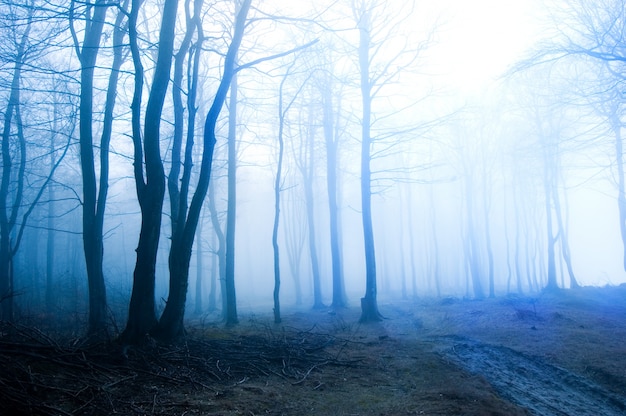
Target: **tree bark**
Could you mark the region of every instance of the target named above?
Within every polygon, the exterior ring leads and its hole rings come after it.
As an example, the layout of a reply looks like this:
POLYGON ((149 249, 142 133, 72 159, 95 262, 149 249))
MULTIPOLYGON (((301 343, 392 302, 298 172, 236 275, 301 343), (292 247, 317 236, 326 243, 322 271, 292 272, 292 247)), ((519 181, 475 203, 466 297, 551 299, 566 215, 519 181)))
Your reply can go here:
POLYGON ((237 94, 238 88, 236 75, 234 75, 231 84, 231 89, 229 101, 228 154, 228 190, 226 232, 225 267, 224 283, 225 309, 224 313, 226 326, 230 326, 238 324, 235 280, 235 248, 236 226, 236 208, 237 186, 236 182, 237 166, 236 128, 237 126, 237 94))
MULTIPOLYGON (((197 186, 192 198, 185 221, 179 224, 179 231, 172 239, 172 246, 169 257, 170 273, 170 292, 167 303, 154 334, 165 341, 170 341, 184 334, 183 324, 188 284, 189 267, 195 233, 199 221, 201 209, 209 187, 214 150, 216 142, 216 127, 219 115, 227 96, 235 70, 235 61, 243 36, 251 0, 244 0, 236 17, 233 38, 225 58, 223 74, 212 104, 207 114, 204 126, 203 149, 200 171, 197 186)), ((185 169, 181 195, 186 197, 191 166, 191 149, 192 141, 188 139, 186 150, 185 169)))
POLYGON ((133 286, 129 308, 128 322, 122 336, 123 341, 130 343, 138 343, 156 326, 155 298, 155 274, 157 254, 160 236, 162 209, 165 191, 165 175, 160 152, 160 123, 163 106, 169 82, 174 42, 178 0, 165 0, 161 27, 159 37, 159 48, 152 86, 146 108, 142 149, 139 117, 143 82, 143 71, 137 46, 136 29, 137 14, 142 1, 134 0, 129 23, 129 36, 131 40, 131 49, 135 66, 135 91, 131 108, 133 114, 134 171, 138 199, 142 218, 135 269, 133 276, 133 286), (145 181, 143 171, 142 158, 145 163, 145 181))
MULTIPOLYGON (((168 179, 168 185, 172 236, 168 261, 169 271, 169 293, 164 311, 153 334, 165 341, 170 341, 184 334, 183 322, 189 281, 189 270, 195 233, 199 219, 201 208, 197 211, 189 209, 188 197, 190 190, 190 181, 193 164, 193 151, 195 130, 197 85, 202 38, 200 18, 203 0, 194 0, 192 16, 189 11, 190 0, 185 0, 186 32, 180 47, 175 57, 172 94, 174 106, 174 134, 172 150, 172 164, 168 179), (191 76, 190 87, 187 96, 188 118, 182 178, 180 176, 182 146, 185 128, 182 89, 184 63, 190 50, 192 39, 198 30, 198 46, 194 56, 189 56, 189 64, 191 76)), ((212 157, 214 142, 204 152, 212 157)), ((201 176, 200 181, 206 180, 201 176)))

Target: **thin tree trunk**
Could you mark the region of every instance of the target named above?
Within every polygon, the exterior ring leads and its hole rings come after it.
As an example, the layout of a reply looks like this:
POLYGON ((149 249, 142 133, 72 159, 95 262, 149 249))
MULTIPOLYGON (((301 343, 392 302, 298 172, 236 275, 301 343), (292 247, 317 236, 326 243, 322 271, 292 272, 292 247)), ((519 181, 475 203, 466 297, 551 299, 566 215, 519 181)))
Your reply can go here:
POLYGON ((547 277, 548 279, 546 287, 547 290, 557 290, 558 288, 556 272, 555 253, 555 247, 556 239, 553 234, 552 211, 550 184, 547 172, 548 167, 544 167, 544 180, 546 223, 547 255, 548 255, 547 262, 547 277))
MULTIPOLYGON (((215 181, 212 181, 209 188, 209 209, 211 221, 214 232, 214 236, 217 240, 217 249, 215 253, 217 257, 217 262, 213 262, 218 264, 218 277, 220 284, 220 290, 222 302, 222 312, 224 320, 227 312, 225 281, 226 261, 225 255, 226 249, 226 239, 220 223, 216 205, 215 202, 215 181)), ((216 308, 215 279, 213 275, 211 285, 211 292, 209 298, 209 310, 213 310, 216 308)))
POLYGON ((236 209, 237 185, 236 181, 237 169, 237 149, 236 145, 237 127, 237 99, 238 87, 236 73, 231 82, 229 102, 228 141, 228 167, 227 171, 228 185, 226 232, 225 266, 224 285, 225 308, 224 313, 226 325, 230 326, 238 324, 238 320, 235 281, 235 248, 236 226, 236 209))
POLYGON ((332 268, 332 286, 333 290, 332 299, 332 308, 346 308, 346 300, 344 294, 344 288, 342 268, 342 263, 339 239, 339 228, 337 194, 338 137, 334 134, 336 130, 334 128, 336 122, 334 114, 330 76, 326 78, 326 84, 323 88, 323 126, 326 148, 327 188, 329 212, 330 241, 332 268))
POLYGON ((485 297, 482 285, 480 266, 480 251, 478 245, 474 224, 474 213, 473 190, 471 184, 471 177, 465 177, 465 190, 467 202, 466 213, 467 228, 466 241, 466 250, 465 250, 470 273, 474 298, 478 299, 482 299, 485 297))
POLYGON ((283 113, 283 87, 288 75, 288 71, 281 81, 279 91, 279 101, 278 110, 279 114, 278 141, 279 147, 277 169, 274 186, 274 215, 272 235, 273 258, 274 266, 274 281, 273 300, 274 306, 273 310, 274 316, 274 323, 281 323, 280 300, 280 288, 281 284, 280 267, 280 261, 278 239, 278 235, 280 215, 280 197, 282 182, 282 170, 284 150, 284 141, 283 136, 284 126, 284 122, 286 111, 283 113))
POLYGON ((0 320, 11 322, 14 320, 14 293, 13 260, 17 245, 15 241, 12 246, 11 235, 16 223, 19 209, 22 203, 26 158, 26 147, 22 129, 20 110, 21 71, 24 64, 25 54, 25 48, 28 40, 32 19, 32 10, 28 18, 28 23, 19 43, 15 45, 15 64, 11 84, 11 89, 4 115, 4 124, 2 132, 2 177, 0 181, 0 308, 0 320), (18 133, 19 164, 14 175, 11 144, 11 139, 14 115, 18 133), (12 179, 17 183, 13 203, 9 206, 10 188, 12 184, 12 179))
POLYGON ((553 197, 558 226, 559 228, 559 237, 561 248, 561 253, 567 269, 570 283, 570 288, 578 288, 580 287, 574 274, 571 258, 567 231, 566 229, 567 225, 563 218, 558 188, 556 186, 553 190, 553 197))
POLYGON ((623 143, 621 134, 622 124, 615 112, 612 117, 612 125, 615 142, 615 157, 618 181, 617 185, 618 189, 617 201, 619 216, 620 236, 621 234, 623 249, 623 267, 626 272, 626 183, 624 169, 623 143))
MULTIPOLYGON (((53 313, 55 305, 54 277, 55 263, 55 240, 56 232, 54 229, 55 225, 56 207, 54 186, 48 187, 48 202, 47 206, 48 210, 47 226, 46 255, 46 272, 45 299, 46 311, 49 315, 53 313)), ((53 112, 53 131, 50 140, 50 167, 56 163, 55 158, 55 138, 58 127, 57 123, 58 113, 58 105, 55 101, 53 112)))
POLYGON ((362 219, 366 268, 366 287, 365 294, 361 299, 361 312, 360 322, 380 321, 382 317, 378 309, 377 296, 376 262, 371 207, 371 185, 370 154, 372 142, 371 137, 371 89, 369 68, 370 26, 368 11, 362 10, 359 26, 359 56, 360 82, 362 101, 361 168, 361 197, 362 219))
POLYGON ((196 248, 196 269, 195 292, 195 315, 201 315, 203 311, 203 298, 202 294, 203 290, 203 257, 204 253, 202 249, 202 245, 203 223, 202 219, 201 219, 197 229, 195 246, 196 248))
POLYGON ((308 160, 302 168, 304 183, 305 196, 308 231, 308 242, 312 272, 314 297, 313 306, 314 309, 320 309, 325 308, 322 297, 321 280, 317 250, 316 237, 316 229, 314 209, 314 203, 313 180, 315 147, 312 135, 311 133, 307 139, 308 153, 308 160))

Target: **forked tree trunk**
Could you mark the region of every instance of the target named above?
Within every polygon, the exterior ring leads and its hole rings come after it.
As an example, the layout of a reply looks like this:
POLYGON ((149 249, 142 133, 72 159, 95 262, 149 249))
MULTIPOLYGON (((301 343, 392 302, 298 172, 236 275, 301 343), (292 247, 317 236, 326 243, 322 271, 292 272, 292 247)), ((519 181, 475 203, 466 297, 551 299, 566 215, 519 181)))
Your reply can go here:
POLYGON ((160 123, 163 106, 169 82, 176 22, 178 0, 164 0, 163 15, 159 38, 159 48, 152 86, 146 108, 143 139, 142 143, 140 116, 141 112, 141 98, 143 87, 143 69, 137 44, 136 21, 142 0, 134 0, 129 20, 129 35, 132 55, 135 66, 135 89, 131 106, 133 122, 134 166, 135 181, 142 219, 135 268, 133 276, 133 286, 129 308, 128 322, 122 336, 124 342, 139 343, 157 324, 155 305, 155 284, 156 262, 160 236, 162 212, 165 190, 165 175, 160 153, 160 123), (143 167, 145 162, 145 180, 143 167))
MULTIPOLYGON (((168 260, 169 272, 169 293, 165 308, 157 326, 152 332, 156 336, 168 342, 184 333, 183 321, 189 282, 189 270, 195 233, 199 219, 201 208, 189 207, 188 199, 193 161, 193 149, 195 138, 196 103, 198 76, 202 38, 200 18, 203 0, 195 0, 193 4, 193 15, 189 12, 191 0, 185 0, 186 32, 179 49, 175 56, 172 95, 174 106, 174 135, 172 149, 172 166, 167 181, 170 201, 171 233, 171 243, 168 260), (187 96, 187 106, 188 110, 186 139, 183 165, 181 156, 185 125, 185 112, 182 96, 182 87, 185 61, 189 62, 187 73, 191 74, 189 83, 190 87, 187 96), (197 30, 198 36, 198 45, 194 55, 189 54, 193 37, 197 30), (181 179, 181 164, 184 166, 181 179)), ((212 157, 214 142, 204 152, 212 157)), ((208 180, 200 176, 199 181, 208 180)))
MULTIPOLYGON (((170 341, 184 334, 183 323, 187 293, 189 269, 193 243, 196 230, 199 221, 201 209, 209 187, 214 150, 216 142, 216 129, 218 118, 228 93, 232 78, 235 72, 235 61, 243 36, 251 0, 244 0, 236 17, 233 38, 224 61, 224 72, 213 101, 205 120, 203 140, 203 150, 197 186, 190 203, 188 214, 184 223, 179 223, 180 231, 172 238, 172 247, 169 258, 170 272, 170 292, 167 303, 154 334, 165 341, 170 341)), ((187 169, 191 169, 191 141, 187 141, 184 178, 187 177, 187 169)), ((188 188, 188 182, 184 179, 182 189, 188 188)))

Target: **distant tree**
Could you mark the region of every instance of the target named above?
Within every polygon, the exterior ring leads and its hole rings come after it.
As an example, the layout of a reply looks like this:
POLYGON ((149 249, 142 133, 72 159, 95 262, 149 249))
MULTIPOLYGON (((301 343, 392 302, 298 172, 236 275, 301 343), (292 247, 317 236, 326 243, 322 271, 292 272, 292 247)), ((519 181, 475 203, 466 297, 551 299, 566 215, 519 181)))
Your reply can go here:
POLYGON ((330 241, 332 268, 332 308, 343 308, 347 306, 344 282, 341 249, 341 237, 338 182, 339 160, 339 145, 341 133, 340 121, 341 107, 341 92, 335 89, 341 90, 329 63, 328 68, 323 67, 317 80, 317 84, 320 91, 323 109, 322 122, 326 153, 326 171, 329 215, 330 241))
POLYGON ((358 51, 361 93, 362 97, 361 144, 361 201, 366 269, 366 287, 365 294, 361 301, 362 314, 360 320, 364 322, 381 320, 382 316, 378 311, 375 249, 371 209, 371 180, 370 155, 372 143, 371 132, 371 109, 373 88, 370 70, 370 50, 372 46, 371 32, 372 28, 371 11, 367 2, 363 1, 353 4, 353 9, 359 32, 359 46, 358 51))
POLYGON ((194 313, 200 316, 203 312, 203 289, 204 261, 203 239, 204 218, 201 217, 198 226, 196 233, 196 240, 195 244, 196 250, 196 272, 194 306, 194 313))
POLYGON ((372 104, 384 88, 392 83, 409 66, 415 61, 424 44, 409 48, 406 44, 409 40, 406 34, 403 35, 405 46, 400 42, 397 48, 390 48, 391 40, 399 36, 397 32, 411 15, 412 10, 406 7, 392 10, 389 3, 376 0, 354 0, 351 4, 353 19, 357 26, 359 43, 357 49, 359 81, 362 108, 359 122, 361 129, 361 163, 360 167, 361 213, 363 229, 366 277, 365 295, 361 300, 361 322, 377 321, 382 319, 377 302, 377 286, 375 244, 372 216, 372 171, 371 166, 372 148, 376 140, 372 135, 373 113, 372 104))
POLYGON ((291 190, 287 195, 287 200, 288 206, 285 211, 287 217, 283 228, 284 232, 285 249, 286 249, 289 268, 295 287, 295 301, 296 305, 302 305, 303 301, 302 295, 302 256, 306 239, 305 232, 304 208, 301 199, 297 196, 295 191, 291 190))
POLYGON ((280 306, 280 261, 278 241, 281 199, 281 192, 283 185, 283 174, 284 140, 286 119, 291 108, 309 79, 307 78, 301 83, 297 90, 285 104, 284 94, 285 84, 293 74, 296 61, 295 59, 287 68, 283 76, 279 85, 278 100, 278 132, 277 136, 279 148, 278 149, 278 161, 274 187, 274 197, 275 207, 272 237, 274 268, 274 290, 273 294, 274 304, 274 323, 281 323, 280 306))
POLYGON ((312 114, 319 111, 317 106, 311 104, 302 110, 308 112, 306 126, 301 126, 298 145, 292 147, 294 155, 294 162, 301 177, 304 191, 304 200, 306 217, 307 233, 307 242, 310 260, 313 288, 313 309, 321 309, 325 307, 322 297, 322 293, 321 274, 316 233, 317 225, 315 218, 315 204, 314 181, 316 170, 317 153, 315 136, 316 134, 316 128, 313 122, 318 118, 312 114))
MULTIPOLYGON (((527 174, 524 181, 529 181, 534 174, 543 193, 544 230, 546 273, 547 280, 545 290, 555 290, 559 288, 557 277, 557 267, 561 261, 565 262, 569 276, 569 286, 574 288, 579 286, 573 271, 569 249, 568 226, 563 217, 566 208, 561 200, 566 191, 566 186, 563 175, 563 161, 575 144, 572 137, 576 118, 580 118, 578 114, 573 113, 574 108, 568 107, 560 94, 563 89, 555 80, 564 78, 555 77, 551 82, 541 82, 536 80, 530 72, 526 76, 534 80, 526 84, 525 93, 520 93, 517 99, 521 107, 519 115, 530 130, 526 133, 532 138, 532 146, 526 146, 522 152, 526 152, 524 163, 534 167, 537 172, 527 174), (560 250, 557 257, 557 250, 560 246, 560 250)), ((529 288, 533 288, 533 269, 532 252, 535 248, 531 242, 532 222, 522 226, 525 234, 527 243, 532 245, 526 247, 526 270, 529 288)))
MULTIPOLYGON (((14 298, 15 294, 14 259, 19 248, 30 217, 40 200, 55 171, 63 159, 69 146, 69 139, 55 163, 44 170, 43 180, 39 185, 35 185, 27 178, 28 146, 27 139, 30 122, 23 117, 24 105, 22 95, 24 72, 37 67, 36 59, 42 59, 46 52, 46 43, 31 35, 32 31, 39 30, 46 40, 52 42, 58 33, 54 25, 46 26, 47 20, 42 10, 38 9, 33 0, 25 2, 1 2, 0 6, 3 13, 3 21, 0 27, 0 36, 2 36, 2 57, 8 65, 12 66, 9 77, 8 91, 3 112, 1 132, 2 175, 0 184, 0 319, 11 322, 14 318, 14 298), (44 22, 44 26, 34 29, 35 22, 44 22)), ((37 70, 39 76, 53 71, 43 66, 37 70)), ((72 132, 71 125, 67 137, 71 137, 72 132)))
POLYGON ((6 17, 13 19, 15 24, 5 36, 7 43, 11 43, 13 50, 14 67, 10 87, 10 92, 4 112, 2 136, 2 178, 0 186, 0 302, 2 302, 2 320, 13 321, 14 275, 13 258, 15 254, 15 242, 11 242, 11 235, 15 227, 22 203, 24 188, 26 161, 26 144, 20 110, 21 102, 21 92, 22 70, 27 58, 27 50, 34 12, 34 8, 25 7, 21 10, 4 9, 15 14, 6 17), (17 162, 17 169, 14 170, 13 162, 17 162), (20 32, 18 24, 24 28, 20 32), (18 142, 16 146, 11 142, 18 142), (15 148, 19 149, 14 153, 15 148))
MULTIPOLYGON (((222 224, 215 200, 215 188, 216 180, 210 182, 208 198, 208 205, 211 222, 212 227, 216 242, 216 246, 214 249, 214 253, 218 260, 212 262, 217 264, 217 279, 220 283, 220 290, 222 301, 222 308, 223 318, 226 318, 225 314, 227 309, 225 291, 226 249, 226 240, 222 224)), ((215 276, 212 276, 211 291, 209 302, 209 310, 216 308, 216 299, 215 276)))
MULTIPOLYGON (((612 162, 616 177, 617 195, 617 204, 623 249, 623 267, 626 271, 626 183, 624 179, 623 144, 620 129, 614 128, 621 124, 622 111, 620 107, 624 96, 624 82, 626 78, 622 67, 626 59, 623 34, 626 29, 626 2, 622 0, 568 0, 554 6, 551 14, 554 31, 546 42, 540 45, 535 55, 519 64, 517 69, 523 69, 535 65, 564 62, 567 66, 574 62, 587 66, 590 71, 596 75, 596 79, 582 78, 574 84, 572 89, 581 93, 591 106, 596 108, 604 116, 613 133, 615 155, 612 162), (612 102, 619 104, 611 110, 612 102)), ((566 247, 564 255, 569 256, 569 251, 566 247)))

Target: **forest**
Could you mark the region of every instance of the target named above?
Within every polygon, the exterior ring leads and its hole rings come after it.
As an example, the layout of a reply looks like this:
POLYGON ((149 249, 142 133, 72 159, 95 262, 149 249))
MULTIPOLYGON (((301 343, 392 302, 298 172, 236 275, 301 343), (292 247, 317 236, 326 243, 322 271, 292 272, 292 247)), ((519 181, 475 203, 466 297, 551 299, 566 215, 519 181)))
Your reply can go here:
MULTIPOLYGON (((292 390, 268 392, 259 377, 278 377, 316 391, 332 382, 313 379, 322 367, 357 375, 372 367, 409 374, 415 366, 436 367, 432 386, 446 386, 446 379, 489 371, 477 364, 502 359, 501 368, 538 366, 559 345, 547 379, 564 379, 560 371, 593 371, 591 390, 585 377, 567 388, 601 393, 560 412, 536 404, 554 400, 549 394, 528 404, 497 379, 469 379, 464 386, 485 383, 485 388, 452 393, 423 392, 431 414, 577 414, 596 414, 588 410, 601 402, 606 415, 626 410, 626 375, 619 371, 619 334, 626 336, 626 186, 622 132, 625 115, 626 3, 622 0, 535 0, 516 5, 487 0, 471 5, 464 1, 342 0, 283 2, 267 0, 0 0, 0 110, 2 134, 0 173, 0 297, 0 396, 21 414, 178 414, 256 414, 265 408, 249 397, 290 397, 265 403, 276 414, 308 413, 304 408, 275 408, 275 401, 299 402, 292 390), (203 408, 180 390, 187 387, 227 398, 228 406, 203 408), (606 361, 587 363, 574 346, 594 348, 599 343, 606 361), (545 328, 551 335, 539 334, 534 348, 508 343, 545 328), (123 399, 125 386, 138 386, 137 403, 123 399), (68 385, 47 378, 63 368, 68 385), (156 398, 163 391, 178 391, 182 397, 156 398), (389 357, 390 363, 367 362, 375 356, 389 357), (406 337, 419 344, 413 356, 406 337), (439 409, 443 396, 454 399, 439 409), (405 361, 419 354, 420 364, 405 361), (584 343, 575 337, 588 330, 584 343)), ((415 414, 419 409, 380 406, 358 414, 415 414)), ((377 403, 369 391, 362 399, 369 407, 377 403)), ((351 414, 333 407, 322 414, 351 414)))

